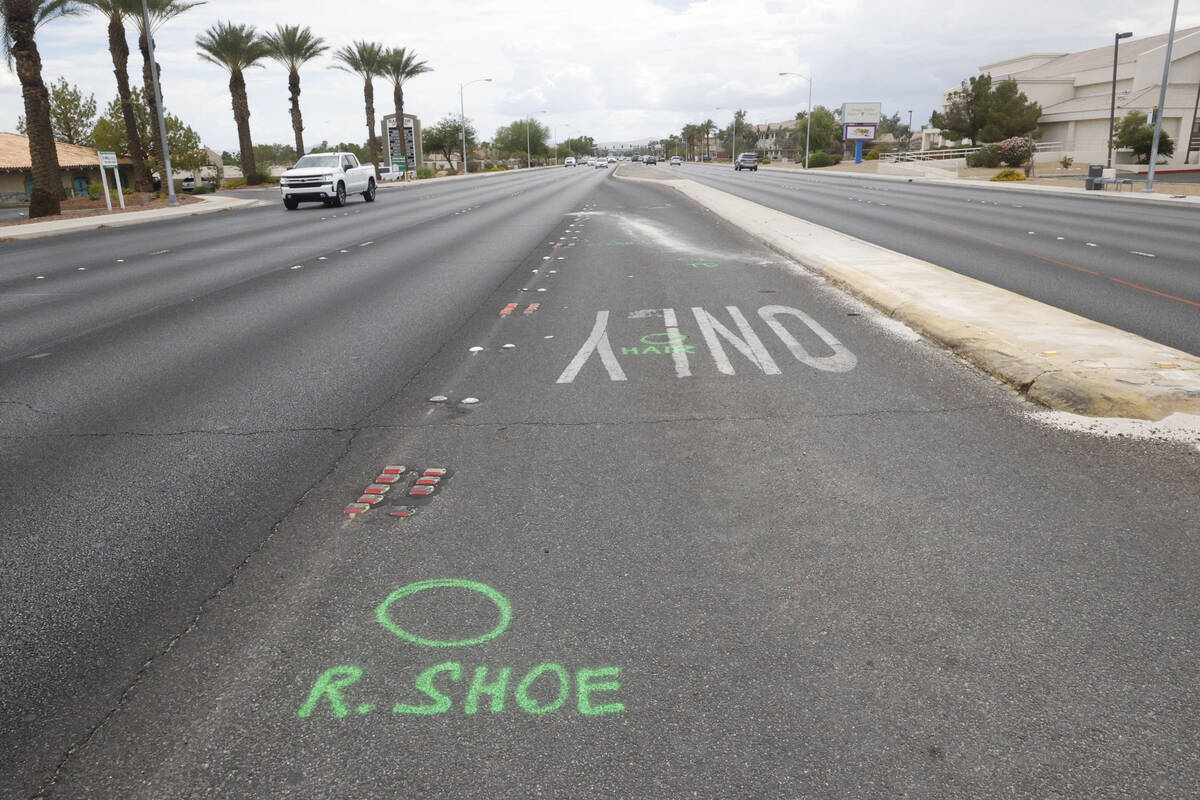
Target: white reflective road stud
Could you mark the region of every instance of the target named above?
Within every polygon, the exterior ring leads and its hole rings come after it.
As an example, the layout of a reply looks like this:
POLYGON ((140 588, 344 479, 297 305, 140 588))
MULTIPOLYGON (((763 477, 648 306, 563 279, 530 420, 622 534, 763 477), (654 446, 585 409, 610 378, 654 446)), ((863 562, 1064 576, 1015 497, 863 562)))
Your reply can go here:
POLYGON ((597 312, 595 325, 590 335, 572 360, 557 379, 556 383, 571 383, 590 357, 592 353, 598 351, 602 362, 608 372, 610 379, 614 381, 625 381, 626 377, 614 353, 606 331, 609 311, 603 310, 597 312))
POLYGON ((727 310, 737 325, 744 339, 739 338, 714 317, 700 307, 693 307, 692 311, 703 336, 720 372, 729 375, 736 374, 718 339, 718 333, 748 359, 762 370, 764 374, 773 375, 780 374, 779 368, 743 315, 736 306, 726 306, 727 310))
POLYGON ((759 309, 758 314, 788 348, 796 359, 804 364, 826 372, 848 372, 856 366, 857 358, 835 337, 807 314, 797 309, 779 305, 769 305, 759 309), (808 353, 804 348, 776 318, 780 315, 790 315, 800 320, 834 351, 833 356, 815 357, 808 353))
MULTIPOLYGON (((673 356, 677 378, 691 377, 690 367, 685 347, 676 346, 669 348, 673 356)), ((685 341, 678 330, 676 315, 672 308, 663 308, 663 316, 668 340, 678 343, 685 341)))

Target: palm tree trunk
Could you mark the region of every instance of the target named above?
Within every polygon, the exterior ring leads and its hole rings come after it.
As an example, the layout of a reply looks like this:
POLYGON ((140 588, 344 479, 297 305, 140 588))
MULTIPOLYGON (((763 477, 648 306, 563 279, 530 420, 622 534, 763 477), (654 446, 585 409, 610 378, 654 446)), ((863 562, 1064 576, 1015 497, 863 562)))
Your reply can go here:
POLYGON ((247 185, 255 185, 262 182, 257 172, 249 124, 250 113, 244 79, 241 70, 232 70, 229 85, 231 95, 233 112, 238 132, 241 168, 247 185))
POLYGON ((146 167, 143 155, 143 148, 133 109, 128 73, 129 52, 122 17, 118 12, 109 17, 108 33, 110 50, 112 57, 129 152, 132 163, 133 182, 138 191, 152 191, 152 185, 146 167))
MULTIPOLYGON (((158 106, 151 69, 147 35, 143 30, 139 36, 139 47, 143 62, 143 80, 146 103, 149 110, 152 129, 157 131, 158 106)), ((152 135, 149 149, 163 180, 166 179, 160 136, 152 135)), ((161 66, 158 71, 161 77, 161 66)))
POLYGON ((375 112, 373 98, 373 82, 368 78, 364 84, 364 94, 366 114, 366 122, 368 130, 368 146, 376 181, 379 182, 378 168, 379 150, 378 141, 374 131, 375 119, 375 112))
POLYGON ((296 145, 297 159, 302 158, 305 154, 303 139, 303 125, 299 102, 299 98, 301 91, 299 74, 297 69, 291 69, 289 73, 289 88, 291 100, 291 116, 296 145))
POLYGON ((17 75, 22 87, 34 187, 29 208, 29 218, 56 215, 61 212, 60 199, 66 195, 62 185, 49 110, 49 96, 42 79, 40 57, 35 40, 35 19, 31 0, 4 0, 3 9, 17 75))

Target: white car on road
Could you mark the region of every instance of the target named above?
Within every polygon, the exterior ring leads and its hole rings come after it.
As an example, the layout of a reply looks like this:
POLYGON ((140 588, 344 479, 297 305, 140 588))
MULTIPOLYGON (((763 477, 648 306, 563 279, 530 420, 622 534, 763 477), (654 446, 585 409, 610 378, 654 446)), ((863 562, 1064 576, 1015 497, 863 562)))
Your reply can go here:
POLYGON ((376 190, 375 169, 371 166, 362 166, 355 155, 348 153, 313 153, 303 157, 280 177, 280 190, 284 205, 289 210, 294 210, 300 202, 321 202, 328 206, 340 207, 345 204, 347 196, 351 194, 362 194, 365 201, 372 202, 375 198, 376 190))

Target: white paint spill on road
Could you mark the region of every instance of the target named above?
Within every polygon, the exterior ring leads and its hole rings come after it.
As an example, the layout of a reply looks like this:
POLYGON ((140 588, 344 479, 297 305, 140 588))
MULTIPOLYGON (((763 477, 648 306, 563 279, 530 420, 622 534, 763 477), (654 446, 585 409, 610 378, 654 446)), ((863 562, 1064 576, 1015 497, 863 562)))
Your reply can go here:
POLYGON ((1028 231, 1027 234, 1030 235, 1036 235, 1036 232, 1034 231, 1028 231))
POLYGON ((1059 236, 1055 239, 1061 241, 1065 239, 1065 237, 1059 236))
POLYGON ((474 353, 480 352, 484 350, 484 348, 480 346, 473 346, 469 348, 469 352, 474 353))
POLYGON ((1093 247, 1097 247, 1098 245, 1094 243, 1088 242, 1084 244, 1086 245, 1084 246, 1093 247))
POLYGON ((289 268, 292 270, 298 270, 302 268, 302 265, 295 265, 289 268))
POLYGON ((35 280, 41 280, 45 279, 45 276, 40 275, 35 277, 35 280))
POLYGON ((47 352, 43 352, 45 353, 40 353, 28 356, 27 359, 33 360, 34 359, 39 359, 47 357, 51 354, 47 352))
POLYGON ((318 261, 323 261, 327 260, 327 257, 322 256, 317 258, 318 261))
POLYGON ((1027 417, 1038 423, 1063 430, 1090 434, 1102 437, 1189 443, 1199 452, 1200 445, 1200 415, 1177 412, 1157 421, 1123 418, 1101 418, 1081 416, 1061 411, 1031 410, 1026 413, 1027 417))

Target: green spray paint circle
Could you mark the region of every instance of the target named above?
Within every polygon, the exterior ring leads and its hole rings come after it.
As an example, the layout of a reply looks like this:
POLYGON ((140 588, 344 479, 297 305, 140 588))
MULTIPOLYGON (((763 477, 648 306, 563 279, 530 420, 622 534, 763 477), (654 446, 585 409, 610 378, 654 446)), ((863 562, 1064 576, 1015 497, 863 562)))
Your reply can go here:
POLYGON ((640 342, 650 345, 681 345, 686 341, 687 336, 682 334, 669 332, 653 333, 642 337, 640 342))
POLYGON ((381 626, 403 639, 419 645, 434 647, 456 647, 476 645, 497 637, 505 631, 511 620, 512 610, 510 602, 494 588, 478 582, 458 579, 431 579, 410 584, 396 590, 382 603, 376 608, 376 617, 381 626), (480 636, 467 639, 450 641, 429 639, 418 636, 396 625, 388 615, 389 608, 397 600, 427 589, 444 587, 463 588, 478 592, 489 598, 496 606, 500 612, 500 618, 495 628, 489 632, 480 636))

